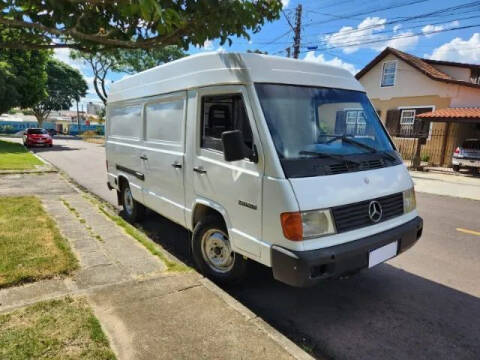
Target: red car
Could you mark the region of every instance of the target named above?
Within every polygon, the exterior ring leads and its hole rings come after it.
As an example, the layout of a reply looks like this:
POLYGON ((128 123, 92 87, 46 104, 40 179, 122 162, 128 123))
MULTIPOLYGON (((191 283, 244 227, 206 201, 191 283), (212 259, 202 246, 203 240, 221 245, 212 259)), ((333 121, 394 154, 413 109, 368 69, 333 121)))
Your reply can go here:
POLYGON ((53 143, 52 138, 46 130, 41 128, 30 128, 25 131, 23 137, 23 144, 27 147, 38 145, 47 146, 52 147, 53 143))

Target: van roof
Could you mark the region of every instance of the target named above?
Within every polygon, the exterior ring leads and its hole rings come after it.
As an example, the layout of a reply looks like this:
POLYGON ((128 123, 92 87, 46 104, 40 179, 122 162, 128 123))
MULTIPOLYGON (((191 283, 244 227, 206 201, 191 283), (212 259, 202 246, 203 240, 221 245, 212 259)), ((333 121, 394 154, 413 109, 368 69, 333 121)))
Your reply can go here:
POLYGON ((109 103, 143 97, 153 96, 166 93, 206 86, 225 84, 245 84, 255 82, 291 84, 308 86, 329 87, 364 91, 362 85, 346 70, 332 66, 288 58, 251 53, 232 53, 213 52, 193 55, 132 75, 112 84, 108 98, 109 103))

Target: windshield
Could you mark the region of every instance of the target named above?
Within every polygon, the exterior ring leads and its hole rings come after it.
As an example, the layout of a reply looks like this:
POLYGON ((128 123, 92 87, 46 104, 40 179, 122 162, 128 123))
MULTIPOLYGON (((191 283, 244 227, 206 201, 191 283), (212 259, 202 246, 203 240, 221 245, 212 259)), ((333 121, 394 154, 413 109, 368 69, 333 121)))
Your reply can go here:
POLYGON ((47 131, 44 129, 28 129, 28 134, 47 134, 47 131))
POLYGON ((389 152, 394 150, 390 141, 365 93, 357 91, 339 89, 269 84, 256 84, 256 88, 265 117, 278 154, 281 159, 296 159, 310 157, 318 153, 325 155, 345 156, 370 152, 389 152))

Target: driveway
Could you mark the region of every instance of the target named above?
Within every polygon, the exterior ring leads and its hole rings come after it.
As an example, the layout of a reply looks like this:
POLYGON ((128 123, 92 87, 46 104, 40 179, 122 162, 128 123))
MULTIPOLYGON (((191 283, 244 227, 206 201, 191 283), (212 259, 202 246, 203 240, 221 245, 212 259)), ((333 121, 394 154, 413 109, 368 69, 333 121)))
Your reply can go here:
MULTIPOLYGON (((425 222, 424 235, 417 245, 397 258, 347 280, 325 282, 314 288, 306 289, 291 288, 273 280, 269 269, 255 264, 251 266, 249 278, 243 285, 225 289, 231 294, 260 316, 315 355, 343 359, 480 359, 480 298, 480 221, 480 201, 422 193, 418 193, 418 209, 425 222)), ((104 147, 77 140, 56 140, 53 148, 34 151, 60 168, 82 185, 112 203, 116 201, 115 192, 109 192, 106 186, 104 147)), ((182 259, 189 260, 188 233, 176 225, 156 214, 150 213, 142 226, 156 239, 182 259)))

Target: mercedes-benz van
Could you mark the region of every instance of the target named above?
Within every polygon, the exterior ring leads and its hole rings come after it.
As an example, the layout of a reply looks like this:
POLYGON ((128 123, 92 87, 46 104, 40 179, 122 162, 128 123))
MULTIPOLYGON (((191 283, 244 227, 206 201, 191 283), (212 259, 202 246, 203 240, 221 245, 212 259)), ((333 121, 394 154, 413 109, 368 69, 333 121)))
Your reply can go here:
POLYGON ((348 72, 342 69, 299 60, 254 54, 211 53, 187 57, 120 80, 112 85, 107 108, 106 145, 108 186, 117 191, 119 201, 130 221, 141 219, 146 207, 191 230, 193 259, 201 272, 219 281, 237 280, 243 276, 248 261, 256 261, 272 268, 275 279, 296 286, 309 286, 327 278, 338 277, 372 267, 405 251, 418 240, 422 232, 422 220, 417 213, 413 183, 406 168, 360 83, 348 72))

